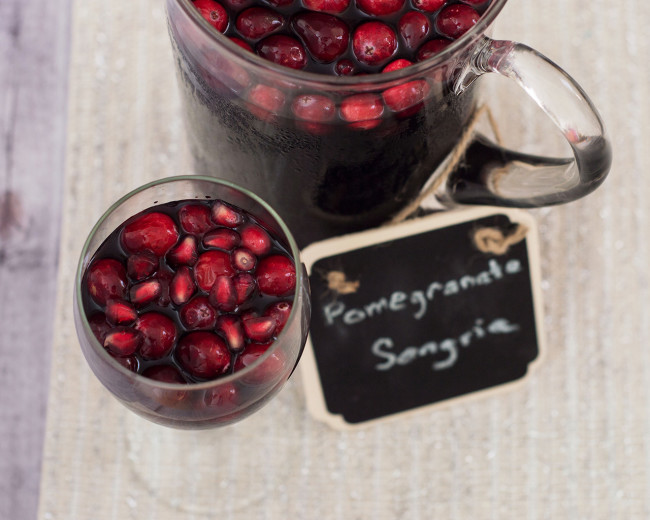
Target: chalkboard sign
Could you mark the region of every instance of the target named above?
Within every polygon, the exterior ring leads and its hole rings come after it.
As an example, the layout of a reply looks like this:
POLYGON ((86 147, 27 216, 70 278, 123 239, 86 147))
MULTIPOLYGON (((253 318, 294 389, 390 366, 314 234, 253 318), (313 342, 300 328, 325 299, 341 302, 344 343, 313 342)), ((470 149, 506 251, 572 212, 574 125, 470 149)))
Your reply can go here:
POLYGON ((524 211, 489 208, 476 208, 436 214, 400 224, 312 244, 302 252, 310 278, 313 305, 310 337, 300 364, 309 408, 313 415, 335 427, 351 427, 510 383, 521 379, 541 354, 541 312, 537 236, 534 220, 524 211))

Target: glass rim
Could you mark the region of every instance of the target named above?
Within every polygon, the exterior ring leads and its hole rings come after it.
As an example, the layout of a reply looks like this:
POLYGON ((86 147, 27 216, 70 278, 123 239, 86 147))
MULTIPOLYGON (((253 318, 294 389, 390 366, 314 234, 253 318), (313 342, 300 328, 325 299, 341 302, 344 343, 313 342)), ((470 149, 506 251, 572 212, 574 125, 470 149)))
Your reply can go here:
POLYGON ((361 76, 333 76, 294 69, 277 64, 262 58, 244 49, 227 38, 208 23, 192 5, 192 0, 167 0, 177 3, 183 10, 207 36, 219 45, 228 50, 239 62, 256 67, 264 71, 279 75, 283 79, 289 79, 314 85, 321 85, 331 87, 372 86, 388 83, 416 75, 433 68, 445 62, 453 55, 484 33, 487 28, 501 11, 507 0, 493 0, 475 25, 458 39, 452 41, 451 44, 434 56, 422 62, 416 62, 408 67, 387 73, 375 74, 369 74, 361 76))
POLYGON ((84 260, 88 254, 90 242, 106 219, 119 207, 134 196, 152 187, 182 181, 204 181, 233 189, 252 199, 263 207, 277 223, 287 239, 288 244, 296 269, 296 285, 294 293, 294 301, 301 296, 303 289, 302 263, 300 259, 300 250, 292 234, 284 221, 271 206, 256 194, 238 185, 223 179, 199 175, 182 175, 158 179, 145 184, 125 194, 112 204, 100 217, 89 232, 82 248, 75 276, 75 300, 84 330, 91 339, 91 347, 98 352, 100 357, 112 365, 119 372, 148 386, 171 390, 184 390, 188 391, 209 389, 219 385, 236 381, 254 370, 273 354, 280 344, 280 339, 290 327, 288 326, 299 317, 298 306, 292 304, 292 308, 284 328, 268 349, 253 364, 226 376, 199 383, 166 383, 149 378, 128 369, 115 360, 98 341, 90 326, 83 304, 81 287, 84 274, 84 260))

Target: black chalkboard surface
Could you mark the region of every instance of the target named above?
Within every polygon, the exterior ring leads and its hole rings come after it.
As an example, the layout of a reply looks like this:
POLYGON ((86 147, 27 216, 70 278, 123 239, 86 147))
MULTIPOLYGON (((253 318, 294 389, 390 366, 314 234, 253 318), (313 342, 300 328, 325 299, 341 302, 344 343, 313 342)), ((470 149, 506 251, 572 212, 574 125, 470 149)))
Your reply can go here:
POLYGON ((300 364, 309 408, 313 415, 336 427, 350 427, 520 380, 527 373, 532 362, 539 359, 541 347, 541 314, 537 236, 533 219, 524 211, 489 208, 476 208, 437 214, 400 224, 312 244, 302 252, 310 278, 313 305, 310 338, 300 364))

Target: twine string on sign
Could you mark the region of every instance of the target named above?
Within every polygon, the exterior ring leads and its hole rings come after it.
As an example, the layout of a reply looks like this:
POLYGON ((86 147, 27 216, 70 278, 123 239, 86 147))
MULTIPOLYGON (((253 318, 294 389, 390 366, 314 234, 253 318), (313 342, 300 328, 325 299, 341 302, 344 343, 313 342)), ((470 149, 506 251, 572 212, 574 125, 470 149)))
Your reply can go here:
POLYGON ((525 238, 528 231, 527 227, 521 224, 517 224, 513 232, 505 234, 502 229, 495 227, 486 227, 478 229, 474 232, 473 239, 474 243, 478 250, 484 253, 492 253, 498 255, 502 255, 506 253, 512 245, 520 242, 525 238))
POLYGON ((481 116, 486 115, 492 131, 498 144, 502 144, 502 137, 492 113, 488 106, 484 104, 476 109, 469 121, 458 142, 452 150, 448 157, 444 168, 433 182, 427 187, 412 201, 404 208, 397 213, 388 223, 388 225, 396 224, 405 220, 415 212, 420 206, 423 200, 435 193, 448 179, 451 174, 457 167, 463 158, 471 142, 481 116))

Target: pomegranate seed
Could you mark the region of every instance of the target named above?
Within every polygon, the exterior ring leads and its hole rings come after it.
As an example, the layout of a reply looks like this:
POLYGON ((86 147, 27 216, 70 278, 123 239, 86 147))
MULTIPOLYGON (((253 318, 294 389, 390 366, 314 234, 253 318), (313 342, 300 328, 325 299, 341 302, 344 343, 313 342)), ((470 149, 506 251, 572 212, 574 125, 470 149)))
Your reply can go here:
POLYGON ((344 120, 350 122, 349 126, 353 128, 366 130, 371 129, 377 126, 381 123, 381 117, 384 111, 384 106, 380 97, 374 94, 367 93, 355 95, 345 98, 341 104, 341 116, 344 120))
POLYGON ((250 251, 244 248, 238 248, 232 252, 232 263, 235 268, 239 271, 251 271, 255 268, 257 261, 257 257, 250 251))
POLYGON ((409 11, 402 16, 398 23, 398 30, 403 40, 410 49, 416 49, 425 41, 429 34, 430 30, 430 26, 429 19, 422 13, 414 11, 409 11))
POLYGON ((213 203, 211 211, 211 218, 216 224, 230 228, 234 228, 241 224, 244 220, 242 214, 224 202, 218 200, 213 203))
POLYGON ((233 275, 235 272, 232 266, 229 254, 223 251, 210 250, 205 252, 200 255, 194 269, 194 275, 198 286, 202 291, 209 292, 219 275, 233 275))
POLYGON ((236 27, 240 34, 246 38, 255 40, 267 35, 282 28, 285 21, 284 17, 280 14, 270 9, 262 7, 251 7, 240 13, 236 21, 236 27))
POLYGON ((216 324, 217 313, 210 303, 208 298, 204 296, 197 296, 191 300, 180 309, 180 320, 185 327, 189 329, 212 329, 216 324))
POLYGON ((171 351, 177 339, 177 330, 173 320, 162 314, 154 312, 150 312, 144 314, 137 319, 134 328, 142 334, 144 339, 139 351, 142 357, 149 360, 156 359, 160 359, 168 355, 171 351))
POLYGON ((368 14, 378 16, 386 15, 394 13, 400 10, 404 4, 404 0, 356 0, 356 4, 360 9, 368 14))
MULTIPOLYGON (((262 364, 252 370, 246 377, 246 382, 251 385, 259 385, 277 382, 285 373, 285 358, 281 350, 276 348, 271 355, 264 360, 262 364)), ((254 343, 248 345, 238 357, 235 364, 235 372, 239 371, 252 366, 266 353, 271 344, 258 344, 254 343)))
POLYGON ((230 37, 229 39, 234 43, 241 47, 242 48, 250 52, 253 52, 253 49, 248 43, 241 39, 236 37, 230 37))
POLYGON ((106 335, 111 329, 110 325, 106 322, 106 318, 105 314, 100 312, 94 314, 88 319, 90 327, 93 333, 99 342, 103 345, 104 341, 106 335))
POLYGON ((109 324, 114 326, 119 325, 131 325, 137 318, 137 313, 134 307, 130 303, 120 300, 110 299, 106 305, 106 319, 109 324))
POLYGON ((356 68, 354 64, 351 60, 343 59, 338 61, 335 67, 335 71, 337 75, 344 76, 351 75, 356 72, 356 68))
MULTIPOLYGON (((405 117, 413 115, 422 107, 422 103, 429 91, 429 86, 425 80, 414 80, 398 86, 387 89, 382 95, 385 103, 388 107, 400 117, 405 117)), ((390 72, 410 66, 413 63, 404 59, 400 59, 393 62, 386 67, 382 72, 390 72)))
POLYGON ((239 234, 234 230, 227 228, 221 228, 208 232, 203 239, 203 244, 206 248, 210 247, 217 248, 229 251, 238 246, 241 240, 239 234))
POLYGON ((105 336, 104 345, 110 352, 118 356, 127 356, 135 353, 135 352, 142 343, 143 337, 141 333, 131 328, 125 327, 118 327, 113 329, 105 336))
POLYGON ((192 235, 185 235, 178 244, 167 253, 166 257, 167 261, 171 266, 176 267, 182 265, 187 265, 192 266, 197 262, 198 256, 196 238, 192 235))
POLYGON ((157 274, 156 279, 160 284, 161 289, 157 304, 162 307, 168 306, 171 300, 170 295, 170 286, 172 281, 175 274, 173 271, 166 270, 162 270, 157 274))
POLYGON ((304 47, 296 38, 280 34, 278 35, 272 35, 267 37, 258 44, 257 49, 257 54, 261 57, 270 61, 286 67, 299 70, 305 67, 307 63, 307 57, 304 47))
POLYGON ((253 253, 259 256, 263 255, 269 252, 271 248, 271 239, 267 232, 261 227, 255 224, 249 224, 240 231, 241 239, 241 243, 243 247, 248 249, 253 253))
POLYGON ((194 0, 194 6, 208 22, 220 32, 222 33, 226 30, 228 23, 228 18, 226 10, 219 4, 213 0, 194 0))
POLYGON ((371 21, 362 24, 357 27, 353 36, 353 51, 358 60, 368 65, 379 65, 389 59, 395 52, 397 48, 397 40, 394 31, 387 25, 381 22, 375 21, 371 21))
POLYGON ((241 317, 242 321, 245 321, 249 319, 256 318, 260 317, 261 315, 256 309, 252 308, 241 313, 241 317))
POLYGON ((296 281, 296 273, 293 261, 289 258, 283 255, 272 255, 260 260, 257 270, 256 276, 257 284, 261 292, 265 294, 279 296, 287 294, 295 289, 296 281))
POLYGON ((224 341, 214 333, 200 331, 202 332, 192 332, 186 335, 180 340, 176 349, 176 356, 181 366, 193 376, 206 379, 210 379, 223 374, 230 368, 231 357, 230 353, 224 341))
POLYGON ((225 338, 228 345, 231 350, 237 352, 244 348, 245 344, 244 330, 241 319, 237 316, 233 315, 223 315, 218 318, 217 323, 216 330, 222 333, 225 338))
POLYGON ((189 204, 184 206, 179 210, 178 215, 181 228, 187 233, 199 235, 208 231, 214 227, 211 217, 210 209, 206 205, 198 204, 189 204))
POLYGON ((349 4, 349 0, 303 0, 303 4, 305 8, 314 11, 334 13, 340 13, 344 11, 348 8, 349 4))
POLYGON ((286 100, 284 93, 277 89, 266 85, 258 84, 249 90, 247 98, 248 102, 248 110, 260 119, 271 122, 275 120, 277 114, 281 112, 286 100))
POLYGON ((227 383, 207 390, 204 397, 204 406, 212 408, 218 408, 227 411, 235 409, 237 406, 238 396, 238 392, 235 386, 231 383, 227 383))
POLYGON ((455 4, 446 7, 439 13, 436 19, 436 27, 441 34, 454 39, 461 36, 475 25, 480 17, 480 15, 474 8, 461 4, 455 4))
POLYGON ((196 285, 191 270, 186 266, 181 266, 172 279, 170 285, 170 297, 172 302, 176 305, 181 305, 190 300, 196 290, 196 285))
POLYGON ((276 321, 277 327, 275 332, 278 336, 283 329, 288 319, 292 309, 292 305, 290 302, 283 301, 277 302, 270 305, 264 311, 263 315, 273 317, 276 321))
POLYGON ((108 351, 109 355, 116 361, 123 366, 128 370, 132 372, 137 373, 139 364, 137 358, 133 355, 122 357, 123 356, 118 356, 108 351))
POLYGON ((162 288, 161 283, 157 280, 148 280, 132 286, 130 290, 130 302, 136 305, 141 306, 151 302, 162 294, 162 288))
POLYGON ((248 273, 241 273, 234 276, 233 281, 236 293, 236 298, 237 305, 242 305, 255 293, 256 283, 254 277, 248 273))
POLYGON ((210 304, 220 311, 227 312, 233 311, 237 305, 237 296, 233 280, 230 276, 225 275, 221 275, 217 277, 215 282, 211 289, 209 296, 209 300, 210 304))
POLYGON ((153 253, 147 252, 131 255, 127 259, 127 271, 128 275, 132 280, 139 281, 143 280, 154 274, 158 268, 159 264, 158 258, 153 253))
POLYGON ((242 321, 244 333, 250 340, 261 343, 269 341, 272 337, 277 327, 277 323, 274 317, 270 316, 264 316, 260 317, 252 317, 242 321))
POLYGON ((413 4, 416 8, 426 12, 430 12, 432 13, 436 11, 440 8, 445 4, 446 4, 447 0, 413 0, 413 4))
POLYGON ((430 58, 434 56, 450 45, 453 41, 442 39, 433 39, 423 44, 418 51, 416 55, 417 60, 420 61, 430 58))
POLYGON ((292 27, 295 32, 301 39, 313 57, 320 62, 329 63, 334 61, 347 50, 349 39, 349 32, 348 25, 337 17, 327 14, 311 12, 307 12, 295 16, 292 21, 292 27))
POLYGON ((140 216, 131 221, 123 228, 121 236, 122 244, 127 251, 131 253, 137 253, 149 251, 160 257, 164 255, 177 241, 179 237, 179 233, 173 220, 168 215, 156 212, 152 212, 140 216))
POLYGON ((94 301, 103 307, 106 303, 110 298, 121 299, 125 298, 127 284, 126 275, 126 271, 122 263, 117 260, 108 258, 104 258, 93 262, 89 268, 86 281, 89 293, 94 301))

